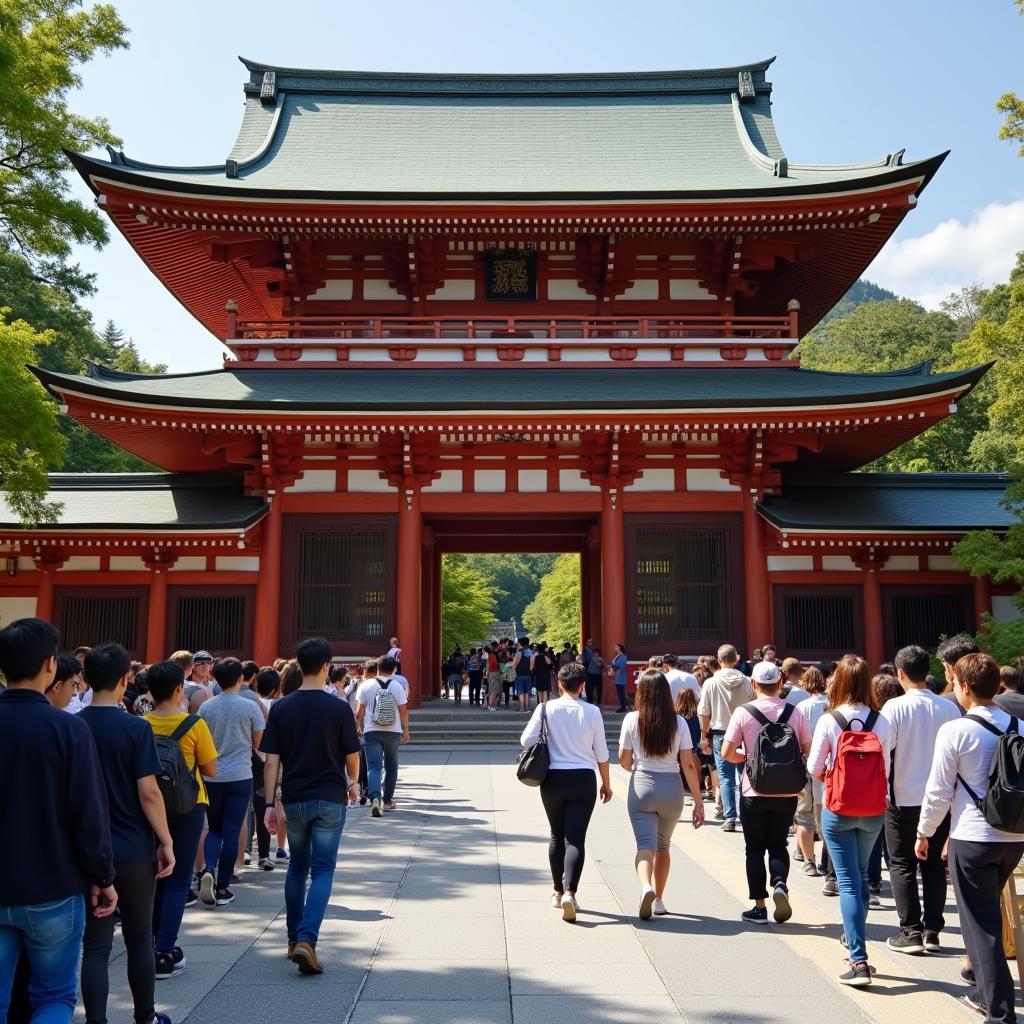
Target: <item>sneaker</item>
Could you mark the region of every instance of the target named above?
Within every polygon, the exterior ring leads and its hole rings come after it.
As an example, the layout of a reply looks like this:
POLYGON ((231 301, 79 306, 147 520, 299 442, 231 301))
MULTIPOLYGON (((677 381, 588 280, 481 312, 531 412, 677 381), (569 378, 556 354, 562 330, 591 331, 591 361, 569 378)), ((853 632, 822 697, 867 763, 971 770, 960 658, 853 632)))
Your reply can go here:
POLYGON ((638 917, 642 920, 648 920, 652 916, 653 906, 655 896, 653 888, 649 886, 645 886, 640 895, 638 907, 638 917))
POLYGON ((822 894, 826 896, 839 896, 837 880, 832 878, 828 878, 827 877, 822 889, 822 894))
POLYGON ((728 833, 736 833, 736 819, 726 819, 723 824, 721 831, 728 833))
POLYGON ((961 997, 964 1003, 976 1012, 987 1017, 987 1010, 984 1004, 977 988, 973 987, 961 997))
POLYGON ((184 964, 176 965, 171 953, 157 953, 155 956, 155 977, 159 980, 166 980, 181 974, 184 970, 184 964))
POLYGON ((871 895, 880 896, 882 891, 881 882, 869 884, 869 894, 871 895))
POLYGON ((778 923, 784 923, 792 917, 792 910, 788 895, 788 891, 785 885, 780 883, 773 889, 772 898, 774 907, 773 912, 774 920, 778 923))
POLYGON ((758 924, 768 924, 767 907, 754 907, 741 914, 741 920, 747 923, 758 924))
POLYGON ((965 964, 960 971, 960 975, 963 980, 972 986, 976 985, 976 978, 971 966, 965 964))
POLYGON ((289 855, 287 851, 283 849, 278 848, 276 852, 276 859, 281 860, 287 861, 289 859, 289 855))
POLYGON ((819 873, 818 869, 814 862, 805 860, 801 868, 801 872, 808 877, 818 877, 819 873))
POLYGON ((715 820, 720 821, 724 820, 724 810, 719 806, 717 806, 715 811, 714 818, 715 820))
POLYGON ((383 809, 387 811, 391 811, 395 810, 397 806, 394 801, 384 801, 382 804, 383 809))
POLYGON ((200 875, 199 886, 199 896, 203 903, 209 906, 215 905, 215 880, 213 872, 206 868, 200 875))
POLYGON ((378 798, 374 798, 371 807, 371 815, 376 818, 380 818, 382 815, 381 802, 378 798))
POLYGON ((242 880, 237 874, 232 874, 229 880, 229 884, 240 884, 242 880))
POLYGON ((881 908, 881 899, 879 895, 875 893, 869 893, 868 905, 872 908, 881 908))
POLYGON ((902 931, 886 939, 888 948, 894 951, 914 955, 925 953, 925 947, 920 933, 916 932, 907 933, 902 931))
POLYGON ((231 890, 226 887, 222 888, 217 888, 215 895, 215 906, 221 906, 228 905, 234 901, 235 897, 231 890))
POLYGON ((171 1019, 168 1014, 160 1011, 155 1011, 154 1014, 152 1024, 172 1024, 171 1019))
POLYGON ((188 908, 193 906, 199 902, 199 895, 196 889, 190 888, 184 906, 188 908))
POLYGON ((250 853, 246 852, 243 856, 243 866, 251 866, 252 858, 250 853))
POLYGON ((655 916, 667 916, 669 913, 663 901, 655 898, 652 909, 655 916))
POLYGON ((561 909, 561 904, 563 893, 556 891, 554 891, 551 898, 551 904, 554 909, 561 909))
POLYGON ((805 862, 806 859, 801 850, 798 848, 794 850, 792 855, 792 859, 796 862, 800 863, 805 862))
POLYGON ((299 972, 303 974, 316 974, 323 973, 324 968, 317 955, 315 948, 305 941, 297 942, 292 953, 292 961, 297 964, 299 972))
POLYGON ((175 965, 183 969, 186 965, 186 959, 182 949, 178 946, 174 946, 171 951, 171 955, 175 965))
POLYGON ((857 963, 855 964, 849 964, 848 969, 838 976, 838 980, 840 984, 855 987, 866 987, 871 985, 871 973, 867 963, 857 963))
POLYGON ((941 953, 942 951, 938 932, 925 930, 924 935, 924 948, 927 953, 941 953))
POLYGON ((567 892, 562 895, 560 902, 563 921, 571 923, 575 922, 578 909, 578 905, 575 898, 572 894, 567 892))
POLYGON ((258 862, 258 867, 264 871, 270 871, 274 870, 274 862, 268 857, 260 858, 258 862))

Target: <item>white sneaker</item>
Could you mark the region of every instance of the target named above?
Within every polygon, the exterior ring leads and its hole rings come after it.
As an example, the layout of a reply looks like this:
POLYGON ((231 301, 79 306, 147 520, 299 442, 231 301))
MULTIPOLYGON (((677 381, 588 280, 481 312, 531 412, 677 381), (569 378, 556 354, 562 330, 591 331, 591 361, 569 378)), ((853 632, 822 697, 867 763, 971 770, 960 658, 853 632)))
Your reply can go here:
POLYGON ((575 898, 572 894, 567 892, 562 897, 560 902, 562 913, 562 920, 568 922, 575 922, 578 909, 578 905, 575 898))
POLYGON ((553 892, 551 899, 551 904, 553 908, 557 909, 561 909, 561 903, 563 895, 564 894, 557 892, 553 892))
POLYGON ((652 911, 655 916, 664 916, 670 914, 663 901, 656 898, 653 903, 652 911))
POLYGON ((638 908, 638 915, 641 920, 648 920, 652 915, 652 911, 655 898, 655 894, 653 888, 649 886, 645 886, 641 893, 638 908))
POLYGON ((371 809, 371 815, 376 818, 380 818, 382 816, 381 801, 376 797, 372 802, 371 809))

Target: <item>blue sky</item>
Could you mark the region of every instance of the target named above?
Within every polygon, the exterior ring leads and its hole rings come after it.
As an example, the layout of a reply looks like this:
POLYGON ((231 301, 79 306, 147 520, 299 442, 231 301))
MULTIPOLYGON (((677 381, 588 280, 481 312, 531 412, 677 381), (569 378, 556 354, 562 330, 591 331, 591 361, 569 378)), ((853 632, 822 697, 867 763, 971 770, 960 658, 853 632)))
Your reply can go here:
MULTIPOLYGON (((132 158, 184 164, 221 162, 231 146, 241 114, 243 70, 235 55, 291 66, 407 71, 499 72, 649 70, 730 65, 778 55, 770 74, 779 136, 790 160, 823 163, 867 160, 906 147, 908 160, 952 149, 949 159, 868 276, 930 305, 962 283, 1004 280, 1024 239, 1024 164, 1010 144, 996 140, 1000 119, 993 109, 996 98, 1010 88, 1024 93, 1024 20, 1011 0, 860 0, 856 2, 715 0, 518 0, 502 3, 467 0, 365 2, 312 0, 179 0, 173 5, 144 0, 119 0, 115 5, 131 31, 131 49, 88 65, 74 108, 84 114, 106 116, 132 158)), ((89 303, 99 324, 112 317, 136 342, 145 356, 180 371, 218 366, 223 351, 155 279, 115 231, 106 250, 77 252, 83 267, 97 274, 98 293, 89 303)))

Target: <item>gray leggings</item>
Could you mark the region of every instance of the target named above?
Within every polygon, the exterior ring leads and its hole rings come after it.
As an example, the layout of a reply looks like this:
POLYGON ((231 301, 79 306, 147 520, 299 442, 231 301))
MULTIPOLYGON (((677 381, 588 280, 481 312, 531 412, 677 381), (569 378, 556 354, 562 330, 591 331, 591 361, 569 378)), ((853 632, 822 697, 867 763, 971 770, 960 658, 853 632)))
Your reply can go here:
POLYGON ((631 774, 629 786, 627 807, 638 850, 655 850, 662 853, 668 850, 673 832, 683 811, 685 794, 683 782, 679 772, 651 772, 637 769, 631 774))

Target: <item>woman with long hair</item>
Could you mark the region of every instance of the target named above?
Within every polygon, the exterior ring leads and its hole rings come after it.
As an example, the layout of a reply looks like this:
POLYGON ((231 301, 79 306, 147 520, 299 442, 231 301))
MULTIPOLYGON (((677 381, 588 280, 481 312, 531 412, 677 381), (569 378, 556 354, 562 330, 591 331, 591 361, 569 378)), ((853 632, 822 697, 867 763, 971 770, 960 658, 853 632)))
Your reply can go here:
POLYGON ((856 987, 871 985, 871 974, 867 959, 865 932, 870 897, 868 872, 871 854, 884 822, 885 787, 890 757, 890 732, 888 722, 877 714, 870 670, 863 658, 848 654, 840 660, 832 673, 829 688, 830 709, 817 723, 807 770, 816 781, 827 781, 822 823, 824 835, 836 874, 845 939, 849 952, 848 969, 839 976, 839 983, 856 987), (880 810, 876 813, 851 813, 850 802, 870 803, 879 780, 873 778, 871 790, 863 784, 856 793, 840 788, 841 774, 837 769, 843 735, 852 732, 874 732, 882 754, 860 754, 858 777, 864 768, 876 770, 881 776, 880 810))
POLYGON ((631 771, 627 807, 637 846, 635 866, 641 886, 638 915, 643 920, 668 913, 663 898, 671 866, 670 844, 672 835, 682 813, 685 799, 682 773, 694 799, 692 825, 698 829, 704 821, 699 772, 693 754, 693 744, 688 724, 676 714, 668 681, 662 672, 648 669, 639 679, 635 698, 636 708, 623 719, 619 743, 619 763, 625 770, 631 771))
POLYGON ((552 906, 561 910, 563 921, 574 922, 579 909, 576 896, 584 864, 586 834, 598 794, 595 769, 601 777, 600 795, 603 803, 608 803, 612 797, 604 724, 599 708, 581 698, 586 673, 582 665, 571 663, 560 668, 557 677, 560 697, 538 705, 520 738, 524 749, 537 743, 546 724, 549 764, 547 775, 540 787, 541 799, 550 829, 548 853, 553 885, 552 906))

